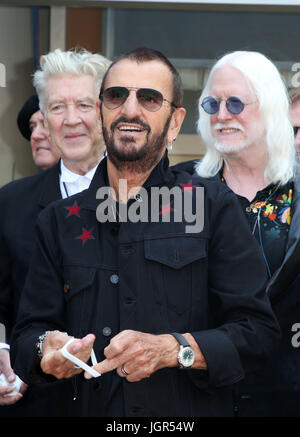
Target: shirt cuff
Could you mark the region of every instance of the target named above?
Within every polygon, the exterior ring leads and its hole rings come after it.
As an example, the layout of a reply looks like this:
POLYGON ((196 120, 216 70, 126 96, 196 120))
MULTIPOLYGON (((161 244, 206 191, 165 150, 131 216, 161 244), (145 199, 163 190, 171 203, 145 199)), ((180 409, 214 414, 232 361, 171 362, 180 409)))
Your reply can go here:
POLYGON ((5 349, 10 350, 10 346, 8 344, 1 342, 0 343, 0 350, 3 349, 5 349))

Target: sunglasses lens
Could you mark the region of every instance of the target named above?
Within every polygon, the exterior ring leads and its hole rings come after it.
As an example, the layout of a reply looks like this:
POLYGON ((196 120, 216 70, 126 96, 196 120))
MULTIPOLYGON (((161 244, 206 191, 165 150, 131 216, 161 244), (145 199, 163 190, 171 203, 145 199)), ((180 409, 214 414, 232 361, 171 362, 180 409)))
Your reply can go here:
POLYGON ((294 132, 294 136, 296 137, 299 129, 300 129, 300 127, 298 126, 294 126, 293 128, 294 132))
POLYGON ((152 89, 144 88, 142 88, 137 90, 137 98, 141 106, 142 106, 147 110, 153 112, 154 112, 160 109, 162 105, 163 101, 163 97, 161 93, 159 91, 152 89))
POLYGON ((219 109, 219 102, 214 98, 209 96, 204 99, 201 105, 205 112, 212 115, 213 114, 217 113, 219 109))
POLYGON ((238 114, 242 112, 244 108, 244 104, 239 98, 235 97, 229 97, 226 102, 226 106, 229 112, 230 112, 233 114, 238 114))
POLYGON ((115 109, 121 106, 126 100, 129 94, 129 92, 127 88, 123 87, 110 87, 105 90, 102 94, 102 99, 105 106, 109 109, 115 109))

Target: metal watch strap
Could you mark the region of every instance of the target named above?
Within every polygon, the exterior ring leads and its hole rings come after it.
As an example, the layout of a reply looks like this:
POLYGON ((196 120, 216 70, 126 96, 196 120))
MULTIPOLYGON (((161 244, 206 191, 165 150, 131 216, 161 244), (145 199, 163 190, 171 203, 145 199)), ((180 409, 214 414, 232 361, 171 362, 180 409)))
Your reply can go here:
POLYGON ((39 359, 42 359, 43 355, 43 343, 46 337, 49 333, 60 332, 66 334, 67 334, 66 332, 62 332, 58 330, 54 330, 50 331, 46 331, 41 335, 38 338, 38 340, 36 344, 36 348, 37 354, 39 359))
POLYGON ((42 359, 43 355, 43 343, 46 337, 51 331, 45 331, 43 334, 38 337, 38 342, 37 340, 36 346, 37 354, 39 359, 42 359))
POLYGON ((173 335, 175 337, 179 344, 183 346, 184 347, 191 347, 187 340, 186 339, 183 335, 175 332, 171 333, 171 335, 173 335))

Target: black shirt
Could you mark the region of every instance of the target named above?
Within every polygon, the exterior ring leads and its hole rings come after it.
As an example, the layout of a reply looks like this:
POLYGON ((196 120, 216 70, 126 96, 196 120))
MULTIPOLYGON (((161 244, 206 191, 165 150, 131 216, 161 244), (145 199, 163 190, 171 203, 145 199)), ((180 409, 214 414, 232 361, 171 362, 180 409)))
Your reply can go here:
MULTIPOLYGON (((293 193, 293 182, 289 182, 283 186, 271 184, 256 193, 252 201, 250 201, 242 195, 236 195, 248 221, 252 233, 256 238, 260 245, 265 261, 269 277, 271 277, 281 264, 284 258, 288 234, 290 226, 292 209, 291 209, 293 193)), ((224 177, 220 175, 222 182, 226 183, 224 177)))

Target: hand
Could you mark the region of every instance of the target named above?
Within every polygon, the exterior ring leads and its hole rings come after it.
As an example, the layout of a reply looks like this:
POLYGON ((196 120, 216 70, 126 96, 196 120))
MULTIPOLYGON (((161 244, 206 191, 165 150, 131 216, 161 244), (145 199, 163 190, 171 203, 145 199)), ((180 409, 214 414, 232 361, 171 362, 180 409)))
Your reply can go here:
MULTIPOLYGON (((59 379, 71 377, 82 372, 82 369, 75 368, 73 363, 62 355, 60 349, 73 337, 70 337, 65 333, 54 331, 48 334, 45 339, 43 345, 43 357, 40 364, 44 373, 51 374, 59 379)), ((94 334, 89 334, 81 339, 76 339, 68 346, 67 350, 73 355, 85 362, 89 360, 95 339, 94 334)))
MULTIPOLYGON (((168 367, 175 367, 178 365, 177 356, 179 347, 177 342, 172 335, 166 334, 156 335, 129 330, 124 330, 111 339, 110 344, 104 350, 104 354, 106 359, 92 367, 101 374, 116 369, 120 377, 126 377, 128 381, 133 382, 139 381, 144 378, 148 378, 153 373, 161 368, 168 367), (121 367, 126 371, 127 375, 122 372, 121 367)), ((86 379, 92 378, 86 371, 84 375, 86 379)))
MULTIPOLYGON (((22 398, 22 394, 26 391, 27 387, 26 383, 22 383, 20 390, 20 392, 13 396, 4 396, 14 391, 14 386, 0 386, 0 405, 11 405, 17 402, 22 398)), ((15 373, 11 367, 9 351, 6 349, 0 349, 0 374, 3 373, 9 383, 13 383, 16 377, 15 373)))

